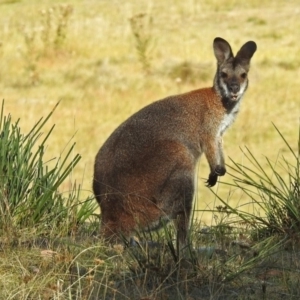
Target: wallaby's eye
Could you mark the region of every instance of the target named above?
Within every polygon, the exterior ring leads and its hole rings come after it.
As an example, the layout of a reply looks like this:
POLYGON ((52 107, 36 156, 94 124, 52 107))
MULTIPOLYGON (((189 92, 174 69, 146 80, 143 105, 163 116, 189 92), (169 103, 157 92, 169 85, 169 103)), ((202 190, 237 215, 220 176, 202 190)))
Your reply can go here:
POLYGON ((242 73, 241 76, 244 80, 247 76, 247 73, 242 73))
POLYGON ((228 77, 228 74, 224 72, 221 72, 221 77, 224 79, 228 77))

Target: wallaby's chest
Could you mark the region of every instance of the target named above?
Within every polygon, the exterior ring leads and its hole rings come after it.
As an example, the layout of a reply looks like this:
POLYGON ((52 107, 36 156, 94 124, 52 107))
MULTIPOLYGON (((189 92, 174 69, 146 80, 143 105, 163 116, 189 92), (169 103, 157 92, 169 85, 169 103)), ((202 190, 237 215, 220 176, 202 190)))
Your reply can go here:
POLYGON ((236 118, 237 114, 239 110, 239 105, 237 105, 230 113, 226 113, 221 121, 219 126, 218 135, 222 136, 223 134, 229 126, 233 123, 236 118))

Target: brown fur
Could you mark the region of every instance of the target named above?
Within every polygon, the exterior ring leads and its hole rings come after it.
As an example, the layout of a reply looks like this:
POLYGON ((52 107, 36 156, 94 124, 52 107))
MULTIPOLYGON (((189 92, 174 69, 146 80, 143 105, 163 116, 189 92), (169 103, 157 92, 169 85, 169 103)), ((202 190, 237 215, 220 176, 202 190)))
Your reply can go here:
POLYGON ((256 49, 256 45, 253 41, 246 43, 234 58, 229 44, 221 38, 215 38, 214 43, 214 52, 217 59, 217 72, 215 76, 213 87, 200 89, 183 94, 169 97, 151 104, 137 112, 117 128, 104 144, 97 154, 95 162, 93 187, 95 196, 101 208, 102 216, 101 234, 108 239, 115 239, 121 236, 129 237, 132 232, 138 228, 151 229, 159 227, 162 220, 172 219, 176 220, 179 241, 183 246, 187 241, 187 235, 193 202, 195 169, 198 160, 204 152, 210 166, 210 172, 207 185, 212 187, 217 182, 218 176, 222 176, 226 173, 222 144, 222 137, 224 132, 233 121, 238 111, 240 100, 248 85, 247 73, 249 69, 250 60, 256 49))

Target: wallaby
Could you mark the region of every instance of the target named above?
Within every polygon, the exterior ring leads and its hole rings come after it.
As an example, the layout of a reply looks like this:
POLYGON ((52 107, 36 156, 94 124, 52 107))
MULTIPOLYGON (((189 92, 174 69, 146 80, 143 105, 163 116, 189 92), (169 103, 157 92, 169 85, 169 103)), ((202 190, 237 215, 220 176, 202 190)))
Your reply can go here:
POLYGON ((186 245, 194 194, 194 183, 196 164, 201 155, 205 154, 210 167, 210 172, 206 186, 211 187, 215 185, 219 176, 223 176, 226 172, 222 144, 222 137, 225 131, 235 119, 239 110, 241 99, 247 88, 248 82, 247 74, 250 66, 250 60, 257 48, 255 42, 249 41, 242 46, 237 55, 233 56, 231 47, 227 41, 217 36, 213 43, 214 54, 217 60, 217 70, 214 78, 213 87, 194 90, 190 92, 165 98, 148 105, 133 115, 115 130, 100 149, 95 159, 93 185, 94 194, 100 206, 102 215, 101 226, 101 236, 111 241, 116 241, 122 237, 128 237, 137 229, 156 229, 167 220, 176 220, 177 238, 181 248, 186 245))

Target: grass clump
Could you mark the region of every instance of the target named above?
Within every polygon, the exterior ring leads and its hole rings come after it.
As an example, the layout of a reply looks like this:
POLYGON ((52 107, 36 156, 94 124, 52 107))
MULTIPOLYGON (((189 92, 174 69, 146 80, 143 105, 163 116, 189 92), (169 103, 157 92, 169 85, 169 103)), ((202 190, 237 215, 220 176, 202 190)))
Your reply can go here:
POLYGON ((151 70, 151 52, 153 49, 153 38, 150 31, 153 22, 152 17, 150 17, 146 14, 142 13, 133 16, 129 19, 131 28, 135 41, 135 47, 143 70, 146 75, 150 74, 151 70))
POLYGON ((244 150, 243 153, 252 167, 245 166, 244 164, 237 163, 232 160, 233 166, 231 168, 235 175, 232 175, 235 181, 234 186, 242 190, 251 200, 255 205, 258 214, 256 215, 233 208, 226 205, 230 212, 236 214, 252 227, 259 229, 260 233, 269 236, 275 234, 281 234, 285 236, 292 237, 298 235, 300 227, 300 128, 299 126, 298 149, 295 151, 275 125, 274 126, 276 130, 282 139, 289 152, 289 156, 292 158, 292 162, 286 158, 287 154, 278 157, 277 161, 273 162, 266 156, 268 168, 263 167, 249 149, 244 150))
POLYGON ((53 48, 57 50, 62 47, 67 37, 67 32, 70 19, 73 11, 73 7, 69 5, 61 5, 59 6, 55 6, 45 9, 41 11, 41 22, 42 26, 41 35, 41 39, 43 42, 44 50, 46 54, 49 49, 53 48))
POLYGON ((84 223, 91 215, 95 207, 91 202, 92 198, 88 198, 82 205, 79 200, 80 190, 75 184, 67 197, 59 193, 58 188, 70 174, 81 158, 79 154, 72 157, 74 150, 75 143, 69 148, 65 156, 61 156, 49 162, 45 162, 44 155, 49 138, 53 131, 54 124, 47 133, 41 134, 44 126, 53 113, 56 107, 53 110, 46 118, 41 118, 33 127, 28 134, 23 134, 19 126, 19 120, 13 123, 10 115, 4 116, 4 101, 3 101, 0 116, 0 141, 1 145, 0 158, 0 195, 1 199, 0 204, 0 230, 3 234, 9 232, 13 235, 6 235, 13 239, 19 230, 26 228, 36 228, 35 235, 46 234, 55 228, 63 235, 69 233, 80 224, 84 223))
POLYGON ((41 82, 41 69, 40 67, 42 59, 52 59, 56 56, 61 56, 67 53, 65 46, 68 34, 68 28, 73 10, 73 7, 69 5, 60 5, 44 9, 39 12, 39 16, 33 25, 29 27, 29 26, 20 25, 19 30, 23 37, 24 41, 24 47, 19 49, 20 53, 23 58, 24 66, 24 72, 27 82, 23 84, 25 86, 36 85, 41 82))

